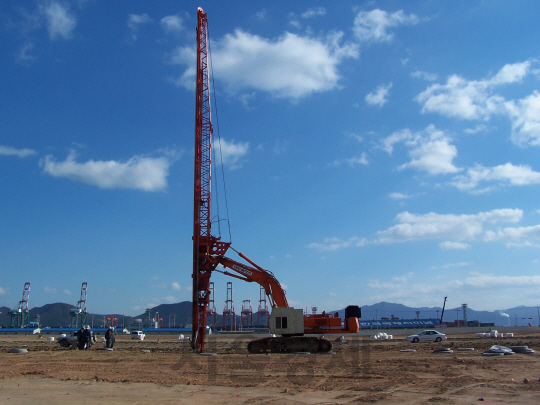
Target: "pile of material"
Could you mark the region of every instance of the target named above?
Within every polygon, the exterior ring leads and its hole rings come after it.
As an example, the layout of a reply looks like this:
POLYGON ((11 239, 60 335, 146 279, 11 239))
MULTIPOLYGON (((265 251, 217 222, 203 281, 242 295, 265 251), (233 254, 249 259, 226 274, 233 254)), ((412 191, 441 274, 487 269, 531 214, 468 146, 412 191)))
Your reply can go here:
POLYGON ((537 352, 535 350, 531 349, 527 346, 513 346, 507 347, 498 345, 494 345, 489 349, 482 354, 487 355, 497 355, 501 356, 506 355, 512 355, 518 353, 533 354, 537 352))

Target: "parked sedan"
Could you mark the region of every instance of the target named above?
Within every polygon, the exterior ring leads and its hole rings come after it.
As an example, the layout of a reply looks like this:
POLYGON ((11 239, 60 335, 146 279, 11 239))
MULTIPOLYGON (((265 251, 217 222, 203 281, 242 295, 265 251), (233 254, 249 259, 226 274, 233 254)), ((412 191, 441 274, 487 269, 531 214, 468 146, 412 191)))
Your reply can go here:
POLYGON ((409 336, 405 339, 414 343, 421 342, 440 342, 447 339, 446 335, 437 331, 433 330, 426 330, 414 335, 409 336))

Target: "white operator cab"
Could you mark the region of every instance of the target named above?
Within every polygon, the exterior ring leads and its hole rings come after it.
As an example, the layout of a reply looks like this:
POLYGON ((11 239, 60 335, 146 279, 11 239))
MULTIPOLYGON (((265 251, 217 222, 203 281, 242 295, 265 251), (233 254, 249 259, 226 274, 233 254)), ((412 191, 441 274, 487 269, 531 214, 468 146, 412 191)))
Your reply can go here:
POLYGON ((296 309, 288 307, 277 307, 272 309, 269 326, 272 334, 287 335, 300 335, 304 334, 304 318, 302 309, 296 309))

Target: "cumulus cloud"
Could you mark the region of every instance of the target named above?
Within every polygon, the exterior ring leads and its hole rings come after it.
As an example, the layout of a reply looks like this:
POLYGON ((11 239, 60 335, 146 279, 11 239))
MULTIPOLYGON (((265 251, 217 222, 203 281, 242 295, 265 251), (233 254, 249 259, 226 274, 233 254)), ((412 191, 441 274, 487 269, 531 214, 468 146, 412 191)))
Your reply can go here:
POLYGON ((0 155, 12 156, 16 156, 22 158, 36 154, 35 150, 25 148, 23 149, 17 149, 10 147, 0 145, 0 155))
POLYGON ((164 31, 168 33, 174 33, 182 31, 184 28, 183 24, 183 20, 180 16, 176 15, 171 15, 169 16, 164 17, 160 20, 160 24, 164 31))
POLYGON ((63 39, 70 39, 77 24, 77 21, 75 17, 70 11, 67 5, 56 1, 52 1, 41 6, 41 11, 44 15, 46 19, 50 40, 63 39))
POLYGON ((505 113, 504 98, 494 92, 497 86, 519 82, 530 72, 531 61, 505 65, 498 73, 491 78, 480 80, 467 80, 455 74, 450 76, 445 84, 433 84, 417 96, 415 100, 422 105, 422 112, 435 112, 445 116, 463 119, 488 119, 494 114, 505 113))
POLYGON ((394 34, 389 31, 390 29, 405 25, 413 25, 418 24, 420 20, 416 15, 412 14, 407 15, 401 10, 394 13, 389 13, 383 10, 376 9, 369 11, 360 11, 356 16, 354 21, 353 32, 357 39, 363 42, 387 42, 393 39, 394 34))
POLYGON ((540 146, 540 94, 536 89, 532 94, 520 100, 506 102, 505 106, 512 120, 512 141, 519 146, 533 145, 531 146, 540 146))
POLYGON ((392 86, 392 83, 385 85, 380 85, 375 91, 370 93, 366 95, 365 99, 367 104, 382 107, 388 101, 388 97, 389 91, 392 86))
MULTIPOLYGON (((215 77, 225 82, 229 91, 235 93, 249 92, 255 90, 269 92, 275 97, 297 99, 316 92, 328 91, 337 88, 340 77, 337 67, 345 57, 358 57, 358 48, 354 45, 340 45, 343 33, 334 33, 323 40, 302 36, 287 32, 279 38, 271 40, 237 29, 233 34, 227 34, 220 40, 214 42, 212 55, 215 77)), ((195 69, 193 56, 195 51, 191 48, 181 47, 173 52, 170 59, 171 63, 186 65, 186 69, 176 83, 193 89, 195 69)))
POLYGON ((65 295, 72 295, 72 292, 70 290, 66 289, 64 289, 63 292, 65 295))
MULTIPOLYGON (((397 243, 411 241, 441 239, 447 241, 456 241, 471 240, 482 234, 485 224, 494 224, 502 222, 518 222, 523 217, 523 211, 519 209, 499 209, 486 212, 470 215, 463 215, 430 213, 422 215, 410 213, 406 211, 397 215, 395 219, 398 224, 386 230, 377 232, 378 237, 377 242, 382 243, 397 243)), ((442 245, 447 247, 452 245, 442 245)))
POLYGON ((177 291, 181 290, 181 287, 179 283, 177 282, 173 282, 171 286, 172 288, 173 289, 177 291))
POLYGON ((529 165, 514 165, 510 163, 489 168, 480 165, 467 169, 466 174, 457 176, 452 180, 451 184, 461 190, 468 191, 474 190, 481 182, 496 182, 501 184, 520 185, 540 184, 540 172, 533 171, 529 165))
POLYGON ((383 149, 391 155, 395 144, 402 143, 409 149, 410 162, 404 164, 399 167, 400 170, 411 168, 426 172, 432 175, 455 173, 463 170, 453 165, 453 160, 457 155, 457 148, 451 144, 452 139, 442 131, 437 129, 432 124, 423 131, 414 133, 407 129, 397 131, 386 138, 382 140, 381 144, 383 149))
POLYGON ((234 140, 228 141, 222 138, 214 144, 215 149, 219 149, 223 164, 225 164, 233 167, 237 167, 239 160, 247 154, 249 149, 249 143, 239 142, 235 143, 234 140))
POLYGON ((47 286, 43 288, 43 290, 45 293, 52 294, 56 294, 57 290, 54 288, 52 288, 47 286))
POLYGON ((468 80, 456 74, 450 76, 445 84, 435 83, 419 94, 415 99, 422 107, 422 112, 438 113, 444 116, 468 120, 477 120, 488 121, 493 115, 506 116, 512 121, 512 141, 519 146, 540 146, 540 93, 536 90, 531 94, 521 99, 515 100, 507 100, 496 91, 500 86, 521 83, 527 75, 536 72, 532 67, 535 60, 504 65, 494 76, 478 80, 468 80))
POLYGON ((165 189, 167 182, 168 170, 171 163, 168 157, 149 158, 151 157, 134 156, 126 162, 108 161, 96 161, 92 160, 82 163, 76 161, 76 153, 72 151, 64 162, 58 162, 52 155, 47 155, 40 163, 44 172, 55 177, 64 177, 72 180, 94 185, 106 189, 118 188, 125 189, 138 189, 146 191, 157 191, 165 189))
POLYGON ((148 24, 154 21, 148 16, 149 15, 145 13, 140 15, 134 14, 129 15, 127 24, 132 33, 132 40, 135 41, 138 39, 138 32, 141 26, 148 24))
POLYGON ((495 231, 487 231, 485 234, 485 241, 521 241, 531 239, 540 239, 540 224, 535 226, 521 227, 510 227, 495 231))

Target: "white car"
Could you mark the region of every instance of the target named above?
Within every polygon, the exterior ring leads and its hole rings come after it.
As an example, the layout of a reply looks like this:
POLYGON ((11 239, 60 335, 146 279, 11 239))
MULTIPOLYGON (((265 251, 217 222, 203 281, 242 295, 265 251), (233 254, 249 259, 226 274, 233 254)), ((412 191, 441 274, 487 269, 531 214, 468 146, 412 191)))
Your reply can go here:
POLYGON ((145 334, 141 331, 132 331, 131 334, 131 338, 133 339, 142 340, 140 341, 144 340, 145 336, 145 334))
POLYGON ((440 342, 447 339, 446 335, 437 331, 433 330, 426 330, 414 335, 409 336, 405 339, 414 343, 421 342, 440 342))

